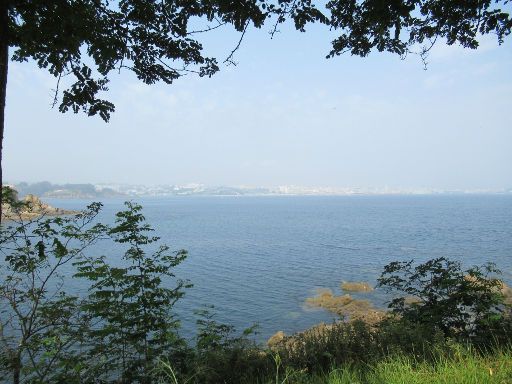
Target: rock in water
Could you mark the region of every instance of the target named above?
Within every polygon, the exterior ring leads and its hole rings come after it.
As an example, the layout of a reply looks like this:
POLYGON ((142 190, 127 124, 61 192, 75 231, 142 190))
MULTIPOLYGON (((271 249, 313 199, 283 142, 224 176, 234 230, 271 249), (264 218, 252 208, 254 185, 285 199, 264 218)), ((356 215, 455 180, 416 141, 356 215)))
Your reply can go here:
POLYGON ((343 282, 341 285, 342 290, 349 292, 369 292, 373 291, 373 287, 367 282, 343 282))

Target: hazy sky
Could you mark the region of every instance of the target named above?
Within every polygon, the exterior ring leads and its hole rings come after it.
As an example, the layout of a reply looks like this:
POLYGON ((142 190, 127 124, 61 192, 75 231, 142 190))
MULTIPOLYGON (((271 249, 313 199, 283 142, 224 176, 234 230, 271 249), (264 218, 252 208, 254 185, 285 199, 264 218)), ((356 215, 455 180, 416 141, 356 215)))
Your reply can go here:
MULTIPOLYGON (((512 41, 498 47, 495 37, 483 37, 480 50, 471 51, 439 44, 432 51, 426 72, 418 56, 411 55, 404 61, 393 55, 376 53, 367 58, 346 56, 325 60, 330 47, 330 37, 323 29, 314 27, 304 34, 286 30, 270 41, 267 29, 249 31, 236 57, 237 67, 225 67, 210 80, 187 76, 173 85, 145 86, 129 73, 113 75, 108 96, 117 106, 109 124, 82 114, 62 114, 50 107, 55 79, 31 63, 10 65, 5 139, 4 172, 6 181, 101 182, 159 184, 202 183, 212 185, 274 185, 389 187, 415 188, 426 187, 447 189, 512 188, 512 41)), ((225 29, 207 36, 212 51, 224 58, 236 44, 238 36, 225 29)))

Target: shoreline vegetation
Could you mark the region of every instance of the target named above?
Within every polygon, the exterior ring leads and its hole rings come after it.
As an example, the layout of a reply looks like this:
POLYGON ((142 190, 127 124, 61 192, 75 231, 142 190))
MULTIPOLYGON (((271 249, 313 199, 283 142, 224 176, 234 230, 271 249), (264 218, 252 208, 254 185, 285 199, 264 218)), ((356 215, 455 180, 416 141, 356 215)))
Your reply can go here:
POLYGON ((386 310, 375 308, 370 300, 373 288, 368 282, 341 282, 342 294, 338 296, 328 289, 319 290, 317 296, 306 299, 306 305, 325 309, 337 315, 339 320, 331 324, 320 324, 291 336, 278 331, 265 345, 256 344, 252 336, 257 330, 254 326, 242 331, 216 321, 214 309, 207 307, 196 312, 197 335, 194 340, 185 340, 179 333, 179 320, 174 313, 174 305, 192 284, 174 275, 174 268, 187 258, 186 250, 173 251, 161 244, 143 217, 141 205, 126 202, 124 211, 117 212, 114 226, 105 225, 95 220, 102 206, 96 202, 78 213, 53 208, 54 215, 34 209, 26 215, 28 205, 43 205, 36 197, 20 202, 13 191, 4 188, 3 193, 16 217, 1 225, 0 300, 0 383, 139 383, 206 384, 229 383, 288 384, 325 383, 329 384, 468 383, 512 383, 512 290, 500 278, 500 271, 491 263, 462 270, 460 263, 441 257, 419 264, 412 261, 396 261, 385 266, 376 286, 389 293, 391 300, 386 310), (99 241, 113 241, 120 255, 114 267, 104 258, 87 254, 88 247, 99 241), (82 279, 90 288, 79 297, 71 295, 65 290, 67 279, 82 279), (353 294, 364 296, 364 300, 354 298, 353 294))
MULTIPOLYGON (((331 289, 325 288, 318 288, 316 296, 305 299, 306 306, 324 309, 338 316, 340 322, 349 322, 360 321, 369 326, 376 326, 386 320, 391 314, 388 310, 374 307, 373 303, 369 300, 356 299, 347 293, 339 296, 334 295, 331 289)), ((336 322, 331 324, 321 323, 313 326, 303 331, 295 333, 294 335, 288 336, 282 331, 278 331, 267 340, 266 345, 271 349, 278 345, 284 341, 293 343, 293 339, 305 334, 314 333, 321 335, 330 331, 338 324, 336 322)), ((346 292, 372 293, 375 289, 367 282, 347 282, 343 281, 340 286, 346 292)), ((503 304, 512 306, 512 289, 505 282, 500 281, 496 288, 496 292, 503 296, 503 304)), ((419 297, 413 296, 403 296, 405 306, 419 305, 423 302, 419 297)), ((471 280, 470 275, 463 278, 471 280)))

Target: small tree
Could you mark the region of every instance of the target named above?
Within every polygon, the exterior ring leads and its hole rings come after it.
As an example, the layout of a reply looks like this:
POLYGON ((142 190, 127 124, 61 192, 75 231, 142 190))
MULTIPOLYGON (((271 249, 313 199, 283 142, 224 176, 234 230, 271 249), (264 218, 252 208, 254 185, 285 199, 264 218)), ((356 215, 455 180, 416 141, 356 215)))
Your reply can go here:
POLYGON ((255 380, 267 367, 268 360, 250 337, 256 333, 257 325, 255 324, 239 333, 234 326, 222 323, 215 320, 214 306, 206 306, 195 313, 198 318, 196 322, 197 326, 196 344, 193 350, 194 354, 190 359, 193 363, 193 378, 196 382, 204 384, 227 383, 241 383, 255 380))
MULTIPOLYGON (((13 383, 36 381, 37 382, 55 382, 65 377, 68 382, 75 376, 81 359, 75 346, 81 342, 83 331, 88 327, 88 319, 80 312, 80 298, 66 292, 63 268, 84 256, 82 251, 97 241, 104 233, 105 227, 100 224, 92 224, 101 207, 101 204, 92 204, 83 212, 74 216, 47 218, 42 216, 32 220, 21 220, 21 212, 18 216, 20 220, 12 221, 0 228, 0 251, 5 261, 0 264, 0 352, 2 363, 1 371, 12 373, 13 383)), ((11 208, 14 214, 25 207, 11 200, 11 208)))
MULTIPOLYGON (((44 383, 49 382, 82 383, 104 381, 148 383, 158 358, 171 355, 174 347, 181 347, 183 342, 177 334, 178 321, 171 312, 172 306, 183 294, 183 288, 191 285, 181 280, 171 289, 168 279, 174 277, 173 268, 185 259, 187 251, 170 252, 167 246, 154 247, 154 252, 148 254, 145 249, 154 246, 158 238, 149 236, 151 229, 144 221, 139 205, 127 203, 127 210, 118 213, 115 226, 111 227, 95 222, 102 204, 94 203, 81 213, 72 216, 47 218, 43 215, 33 220, 24 220, 20 210, 17 220, 6 223, 0 228, 1 253, 6 260, 0 264, 0 371, 13 377, 13 383, 28 382, 44 383), (120 265, 111 265, 105 257, 86 255, 85 250, 99 240, 113 240, 118 246, 129 245, 121 259, 112 261, 120 265), (68 278, 85 278, 90 285, 87 297, 71 294, 68 278)), ((26 207, 12 201, 13 213, 26 207)))
POLYGON ((182 262, 188 254, 185 250, 170 252, 168 246, 158 246, 154 252, 148 254, 144 248, 158 241, 159 237, 149 236, 152 230, 141 213, 141 205, 126 202, 127 210, 117 213, 116 226, 107 231, 116 243, 129 245, 121 259, 121 266, 110 266, 105 258, 79 260, 75 265, 79 272, 74 276, 88 279, 91 283, 89 297, 83 307, 96 325, 88 331, 88 354, 92 362, 98 363, 95 378, 107 381, 136 382, 147 383, 151 382, 151 373, 160 357, 172 354, 172 350, 183 343, 175 332, 179 324, 172 312, 172 306, 184 294, 183 289, 192 285, 178 279, 173 289, 167 285, 174 277, 173 268, 182 262), (162 278, 166 278, 165 285, 162 278))
POLYGON ((415 266, 413 260, 406 262, 393 262, 385 266, 384 271, 378 280, 378 286, 382 287, 391 292, 397 292, 402 295, 390 301, 389 308, 402 319, 411 323, 434 328, 441 330, 446 337, 470 338, 483 330, 491 330, 496 322, 502 319, 504 307, 503 303, 504 297, 501 292, 502 282, 496 276, 501 272, 491 263, 463 270, 460 263, 446 258, 440 257, 415 266), (410 304, 405 296, 412 296, 414 300, 410 304))

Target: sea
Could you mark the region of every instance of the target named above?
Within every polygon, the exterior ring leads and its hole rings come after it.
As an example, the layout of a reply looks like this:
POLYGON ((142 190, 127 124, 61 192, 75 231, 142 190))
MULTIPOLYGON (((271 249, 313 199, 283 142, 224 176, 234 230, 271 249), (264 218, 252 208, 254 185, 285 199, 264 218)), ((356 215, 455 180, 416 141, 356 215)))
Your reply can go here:
MULTIPOLYGON (((182 196, 151 198, 141 197, 132 200, 143 206, 143 214, 162 244, 168 244, 173 250, 186 249, 189 257, 174 270, 177 278, 189 280, 193 285, 177 303, 174 310, 181 323, 181 334, 193 340, 196 330, 197 311, 209 307, 216 321, 233 326, 238 332, 257 324, 255 340, 262 343, 278 330, 289 334, 304 330, 316 324, 337 320, 336 316, 322 309, 312 308, 305 304, 306 298, 315 296, 319 289, 328 288, 336 294, 343 294, 339 284, 345 281, 365 281, 375 285, 384 266, 390 262, 414 260, 419 263, 440 256, 460 261, 464 267, 493 262, 502 270, 504 282, 512 283, 512 195, 344 196, 182 196)), ((89 250, 91 256, 102 254, 115 263, 123 253, 110 242, 104 241, 89 250)), ((123 209, 123 199, 106 199, 99 220, 105 223, 113 223, 115 212, 123 209)), ((378 288, 372 293, 354 293, 355 298, 370 300, 377 308, 385 308, 390 298, 389 294, 378 288)), ((82 209, 91 201, 46 199, 53 206, 69 209, 82 209)), ((86 290, 86 286, 72 287, 83 283, 69 279, 70 289, 86 290)), ((163 282, 173 287, 173 280, 163 282)))

